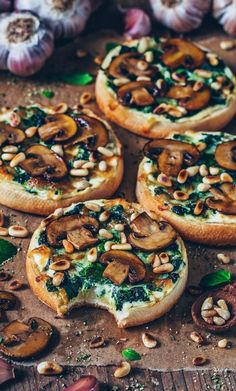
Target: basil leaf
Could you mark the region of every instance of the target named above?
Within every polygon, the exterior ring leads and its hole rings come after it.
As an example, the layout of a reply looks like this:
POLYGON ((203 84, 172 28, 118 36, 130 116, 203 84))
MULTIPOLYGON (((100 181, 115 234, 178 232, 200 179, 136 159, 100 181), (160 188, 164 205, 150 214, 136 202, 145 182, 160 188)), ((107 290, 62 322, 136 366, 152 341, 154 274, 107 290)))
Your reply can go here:
POLYGON ((52 97, 53 99, 54 93, 52 90, 46 89, 47 90, 42 90, 41 94, 47 98, 51 99, 52 97))
POLYGON ((117 42, 109 42, 107 43, 105 48, 106 52, 107 53, 119 45, 117 42))
POLYGON ((2 239, 0 239, 0 265, 4 263, 8 260, 15 256, 17 252, 17 248, 10 242, 6 240, 2 239))
POLYGON ((68 84, 77 85, 79 85, 83 86, 88 84, 92 82, 93 81, 93 77, 91 74, 87 73, 82 73, 74 72, 76 73, 64 74, 59 75, 59 79, 64 82, 68 84))
POLYGON ((221 269, 212 273, 205 275, 201 280, 199 285, 204 288, 213 287, 227 283, 231 281, 232 277, 231 273, 229 271, 222 269, 221 269))
POLYGON ((132 361, 136 360, 140 360, 141 358, 140 354, 133 349, 131 348, 127 348, 122 351, 122 356, 126 359, 132 361))

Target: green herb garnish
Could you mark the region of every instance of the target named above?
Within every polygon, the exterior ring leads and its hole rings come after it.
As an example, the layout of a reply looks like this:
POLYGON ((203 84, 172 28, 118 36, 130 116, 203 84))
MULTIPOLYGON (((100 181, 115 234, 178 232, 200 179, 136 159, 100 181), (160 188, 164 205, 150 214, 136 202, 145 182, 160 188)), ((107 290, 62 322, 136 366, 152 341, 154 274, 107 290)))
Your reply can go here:
POLYGON ((5 262, 9 260, 14 256, 16 255, 17 251, 17 249, 15 245, 14 245, 10 242, 6 240, 2 239, 0 239, 0 265, 5 263, 5 262))
POLYGON ((126 349, 125 349, 121 352, 123 357, 126 359, 131 361, 140 360, 141 358, 140 354, 133 349, 132 348, 128 348, 126 349))
POLYGON ((205 275, 201 280, 199 285, 204 288, 213 287, 224 284, 228 283, 231 281, 232 277, 231 273, 229 271, 222 269, 220 269, 215 272, 205 275))
POLYGON ((49 99, 50 99, 54 97, 54 93, 53 91, 49 89, 44 89, 46 90, 42 90, 41 94, 45 97, 49 99))
POLYGON ((68 84, 77 85, 83 86, 88 84, 92 82, 93 80, 93 76, 89 73, 84 73, 74 72, 76 73, 64 74, 59 75, 59 79, 64 82, 68 84))

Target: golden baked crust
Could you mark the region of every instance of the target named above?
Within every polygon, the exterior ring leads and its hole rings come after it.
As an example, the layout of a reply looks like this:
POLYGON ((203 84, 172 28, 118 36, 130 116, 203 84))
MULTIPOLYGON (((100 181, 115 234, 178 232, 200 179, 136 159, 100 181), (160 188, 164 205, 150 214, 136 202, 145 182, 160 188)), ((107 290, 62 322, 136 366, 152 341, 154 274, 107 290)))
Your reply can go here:
MULTIPOLYGON (((111 288, 114 291, 120 287, 113 284, 111 286, 108 279, 103 278, 99 283, 105 290, 104 295, 99 297, 97 292, 100 290, 95 291, 96 286, 88 290, 84 294, 78 287, 78 293, 76 297, 69 299, 64 286, 54 292, 53 289, 49 291, 45 282, 52 280, 47 274, 46 270, 40 270, 37 262, 41 253, 41 259, 47 253, 39 242, 40 235, 45 231, 45 226, 54 219, 52 215, 43 221, 32 237, 27 256, 26 263, 27 276, 32 290, 40 300, 57 312, 58 316, 63 316, 69 312, 73 307, 88 306, 100 307, 108 310, 115 318, 119 327, 124 328, 142 324, 153 320, 161 316, 172 308, 183 292, 186 286, 188 271, 188 261, 185 247, 181 238, 177 236, 174 248, 181 259, 181 266, 174 271, 179 276, 175 282, 172 282, 169 277, 162 276, 167 279, 158 281, 158 286, 163 288, 163 294, 161 290, 159 299, 150 294, 150 301, 142 302, 124 302, 121 310, 117 308, 112 297, 111 288)), ((93 201, 93 204, 100 205, 101 209, 98 213, 119 206, 130 216, 134 212, 140 213, 144 210, 137 204, 130 204, 121 199, 107 201, 103 200, 93 201)), ((141 280, 137 285, 122 285, 122 290, 124 287, 128 289, 138 287, 147 286, 141 280)), ((68 215, 79 204, 72 206, 63 211, 68 215)), ((81 252, 77 250, 77 253, 73 255, 73 260, 81 252)), ((96 267, 97 263, 100 265, 98 259, 92 267, 96 267)), ((89 283, 89 278, 87 275, 85 283, 89 283)), ((157 218, 153 213, 150 217, 157 218)), ((80 264, 87 261, 79 260, 80 264)), ((108 224, 114 224, 112 221, 108 224)), ((164 247, 161 251, 165 251, 164 247)), ((57 210, 54 215, 57 215, 57 210)), ((60 212, 60 218, 62 213, 60 212)))

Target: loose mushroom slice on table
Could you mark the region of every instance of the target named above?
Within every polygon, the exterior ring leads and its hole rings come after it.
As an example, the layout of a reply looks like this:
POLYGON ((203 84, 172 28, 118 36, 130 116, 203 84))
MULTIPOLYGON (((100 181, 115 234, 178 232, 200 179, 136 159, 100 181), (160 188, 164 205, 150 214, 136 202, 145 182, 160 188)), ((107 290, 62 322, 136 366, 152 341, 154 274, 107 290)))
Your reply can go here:
POLYGON ((0 122, 0 145, 1 147, 4 143, 13 144, 18 144, 24 141, 25 137, 25 133, 20 129, 16 128, 2 122, 0 122))
POLYGON ((45 176, 45 178, 52 180, 56 180, 65 177, 68 171, 67 167, 63 159, 51 150, 43 145, 34 145, 25 150, 26 159, 19 164, 21 168, 23 168, 31 177, 45 176))
POLYGON ((161 249, 166 247, 173 243, 177 235, 175 231, 167 222, 163 221, 158 221, 154 220, 145 212, 143 212, 134 219, 130 226, 132 232, 128 235, 128 240, 131 245, 136 248, 145 251, 153 251, 161 249))
POLYGON ((98 221, 94 217, 75 215, 69 216, 64 216, 50 223, 47 227, 47 239, 49 244, 53 246, 57 246, 63 239, 67 238, 67 240, 71 242, 75 248, 80 250, 88 247, 95 244, 99 240, 92 235, 97 232, 99 227, 98 221))
POLYGON ((106 264, 108 265, 104 271, 103 276, 111 280, 114 284, 119 285, 128 277, 130 283, 133 284, 143 280, 146 274, 146 269, 142 261, 136 256, 130 252, 121 250, 111 250, 104 253, 100 256, 99 260, 102 264, 106 264))
POLYGON ((229 170, 236 170, 236 140, 231 140, 233 141, 228 141, 218 145, 216 148, 215 153, 215 158, 217 163, 222 167, 229 170))
POLYGON ((108 69, 108 74, 113 77, 116 78, 129 77, 133 75, 138 77, 139 76, 144 76, 153 77, 157 74, 158 70, 156 68, 145 61, 140 53, 128 52, 130 53, 125 53, 120 55, 113 60, 110 65, 108 69), (143 66, 139 66, 141 60, 143 66))
POLYGON ((203 63, 205 56, 204 52, 198 47, 192 43, 186 41, 179 38, 171 38, 166 41, 163 46, 164 52, 161 59, 165 65, 173 69, 178 67, 183 66, 187 68, 194 68, 198 67, 203 63))
POLYGON ((197 91, 194 91, 192 86, 184 86, 172 85, 166 95, 169 98, 178 100, 180 106, 184 107, 186 110, 190 111, 194 111, 202 109, 206 107, 211 97, 211 93, 209 88, 205 86, 201 90, 197 91))
POLYGON ((206 199, 206 203, 209 208, 217 211, 224 214, 236 214, 236 187, 234 184, 230 183, 225 183, 221 185, 220 189, 214 188, 213 187, 209 190, 212 194, 215 197, 210 197, 206 199))
POLYGON ((190 166, 194 165, 198 160, 200 155, 198 149, 194 146, 188 143, 183 142, 175 140, 165 139, 157 139, 147 143, 144 147, 144 155, 152 159, 157 159, 157 163, 160 171, 169 176, 177 176, 183 165, 190 166))
POLYGON ((151 105, 155 102, 155 98, 159 93, 159 91, 157 87, 154 83, 147 81, 138 81, 134 82, 131 82, 126 84, 119 88, 118 92, 117 93, 119 101, 124 105, 129 106, 134 105, 142 107, 143 106, 151 105))
POLYGON ((46 117, 45 119, 46 123, 38 128, 38 133, 42 141, 54 140, 55 142, 60 143, 65 141, 69 139, 75 135, 77 131, 77 126, 75 121, 69 115, 63 114, 54 114, 56 115, 51 115, 46 117))
POLYGON ((40 352, 45 349, 48 344, 53 333, 53 328, 49 323, 42 319, 36 317, 34 318, 30 318, 26 324, 17 320, 13 321, 3 328, 2 332, 3 334, 3 341, 0 345, 0 351, 5 355, 12 358, 19 359, 25 359, 34 356, 40 352))

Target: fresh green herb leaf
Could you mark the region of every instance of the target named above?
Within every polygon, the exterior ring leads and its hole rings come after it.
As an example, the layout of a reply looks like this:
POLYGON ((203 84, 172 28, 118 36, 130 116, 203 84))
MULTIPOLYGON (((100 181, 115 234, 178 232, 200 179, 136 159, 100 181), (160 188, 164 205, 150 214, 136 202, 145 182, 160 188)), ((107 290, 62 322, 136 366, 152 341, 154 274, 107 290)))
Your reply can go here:
POLYGON ((106 52, 107 53, 119 45, 117 42, 109 42, 107 43, 105 48, 106 52))
POLYGON ((0 239, 0 265, 3 264, 14 256, 15 256, 17 252, 17 248, 10 242, 6 240, 2 239, 0 239))
POLYGON ((54 94, 54 93, 53 91, 49 89, 44 89, 46 90, 42 90, 41 94, 44 96, 49 99, 53 98, 54 94))
POLYGON ((1 345, 4 341, 4 338, 2 337, 0 337, 0 343, 1 345))
POLYGON ((136 360, 140 360, 141 358, 140 354, 133 349, 131 348, 127 348, 122 351, 122 356, 126 359, 132 361, 136 360))
POLYGON ((87 73, 82 73, 74 72, 76 73, 64 74, 59 75, 59 79, 64 82, 68 84, 77 85, 79 85, 83 86, 88 84, 92 82, 93 81, 93 77, 91 74, 87 73))
POLYGON ((227 283, 228 283, 231 281, 232 277, 231 273, 229 271, 222 269, 221 269, 206 275, 202 278, 200 282, 200 286, 205 288, 212 287, 213 287, 227 283))

